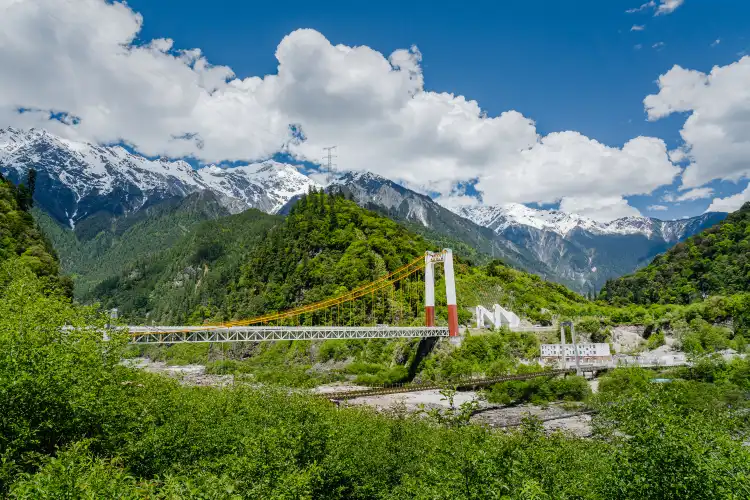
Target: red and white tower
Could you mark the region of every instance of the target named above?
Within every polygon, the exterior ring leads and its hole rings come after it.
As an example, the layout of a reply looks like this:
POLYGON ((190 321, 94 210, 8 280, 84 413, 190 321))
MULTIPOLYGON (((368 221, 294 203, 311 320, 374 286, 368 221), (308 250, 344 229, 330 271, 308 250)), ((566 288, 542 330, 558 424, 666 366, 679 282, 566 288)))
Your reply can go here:
POLYGON ((448 316, 449 336, 454 337, 459 336, 458 326, 457 303, 456 299, 455 282, 452 251, 449 249, 445 249, 440 253, 426 252, 425 257, 425 322, 426 326, 435 326, 435 303, 434 280, 434 267, 435 263, 443 263, 446 288, 446 299, 448 311, 448 316))

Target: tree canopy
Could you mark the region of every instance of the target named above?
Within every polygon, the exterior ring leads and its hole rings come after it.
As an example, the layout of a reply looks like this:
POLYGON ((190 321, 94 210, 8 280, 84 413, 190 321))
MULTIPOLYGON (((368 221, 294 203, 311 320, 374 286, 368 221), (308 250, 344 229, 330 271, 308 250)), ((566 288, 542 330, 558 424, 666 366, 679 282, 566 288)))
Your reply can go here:
POLYGON ((731 214, 722 222, 676 245, 665 253, 655 258, 652 263, 630 275, 607 281, 599 297, 613 304, 688 304, 712 295, 729 295, 750 291, 750 201, 739 210, 731 214))

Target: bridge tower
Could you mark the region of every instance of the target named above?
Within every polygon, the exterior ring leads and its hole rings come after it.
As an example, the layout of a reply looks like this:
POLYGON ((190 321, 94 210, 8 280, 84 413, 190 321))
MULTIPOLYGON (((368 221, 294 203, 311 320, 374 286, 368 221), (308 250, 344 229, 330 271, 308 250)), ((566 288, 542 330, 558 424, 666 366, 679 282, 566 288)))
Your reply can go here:
POLYGON ((434 279, 434 267, 436 263, 442 263, 444 269, 448 315, 449 336, 454 337, 459 336, 457 306, 452 251, 449 249, 445 249, 441 252, 426 252, 425 257, 425 326, 431 327, 435 327, 435 302, 434 279))

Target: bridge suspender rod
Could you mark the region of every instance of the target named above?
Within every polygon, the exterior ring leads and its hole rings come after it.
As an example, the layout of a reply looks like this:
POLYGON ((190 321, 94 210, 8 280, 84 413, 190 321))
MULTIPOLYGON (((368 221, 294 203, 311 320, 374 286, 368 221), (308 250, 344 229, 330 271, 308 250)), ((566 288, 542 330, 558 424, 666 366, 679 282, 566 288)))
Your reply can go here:
POLYGON ((251 319, 214 325, 206 325, 207 327, 220 328, 232 326, 244 326, 257 323, 289 317, 307 312, 311 312, 318 311, 336 304, 357 299, 367 294, 371 294, 392 285, 394 282, 402 280, 411 275, 421 270, 422 266, 418 265, 412 269, 405 269, 403 276, 398 276, 394 280, 385 282, 381 280, 372 283, 367 287, 361 287, 359 293, 350 293, 336 298, 313 304, 288 311, 251 319))
POLYGON ((370 283, 361 286, 352 290, 341 296, 293 309, 285 312, 262 316, 248 320, 237 321, 205 326, 213 326, 218 328, 230 326, 242 326, 247 324, 256 323, 269 317, 276 317, 282 314, 287 315, 298 314, 303 312, 307 312, 335 304, 339 301, 343 302, 351 299, 351 295, 361 292, 367 293, 372 290, 377 290, 379 285, 385 282, 389 284, 404 278, 405 276, 398 277, 398 275, 411 270, 416 265, 421 265, 423 256, 412 261, 398 269, 370 283), (390 279, 395 276, 396 278, 390 279))

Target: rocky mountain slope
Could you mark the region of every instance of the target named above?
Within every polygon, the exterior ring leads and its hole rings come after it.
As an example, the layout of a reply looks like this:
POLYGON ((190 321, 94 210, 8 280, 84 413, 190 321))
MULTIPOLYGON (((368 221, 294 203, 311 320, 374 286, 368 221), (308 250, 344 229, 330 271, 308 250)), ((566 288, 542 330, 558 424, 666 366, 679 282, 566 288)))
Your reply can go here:
MULTIPOLYGON (((479 261, 485 261, 490 258, 500 258, 518 268, 542 275, 553 276, 554 272, 525 249, 462 216, 447 209, 428 196, 416 192, 376 174, 366 173, 344 173, 326 188, 329 192, 341 191, 362 206, 380 213, 400 222, 433 242, 442 242, 446 246, 452 246, 461 254, 479 261)), ((564 279, 560 280, 567 285, 576 285, 564 279)))
MULTIPOLYGON (((652 263, 632 274, 607 282, 602 291, 601 297, 615 304, 636 303, 640 304, 669 303, 685 304, 701 300, 710 295, 729 295, 750 291, 750 203, 746 203, 741 209, 729 215, 725 220, 706 230, 688 238, 654 259, 652 263)), ((750 317, 746 317, 744 327, 750 327, 750 317)))
POLYGON ((492 230, 496 234, 527 250, 537 259, 553 270, 554 279, 563 279, 577 283, 573 288, 585 293, 597 291, 608 279, 629 273, 647 264, 655 256, 665 251, 676 243, 705 229, 712 226, 726 217, 725 213, 708 213, 688 219, 668 221, 645 217, 629 217, 603 223, 581 216, 553 210, 539 210, 516 204, 500 207, 463 207, 456 212, 477 223, 492 230))
MULTIPOLYGON (((25 131, 8 128, 0 130, 0 172, 16 183, 24 179, 31 167, 37 171, 35 200, 38 209, 62 227, 72 228, 79 243, 93 240, 102 233, 108 234, 148 213, 149 209, 171 203, 198 192, 211 192, 213 203, 222 207, 221 212, 237 213, 252 207, 267 213, 287 213, 295 200, 318 184, 291 165, 271 161, 229 168, 211 166, 195 169, 183 160, 151 159, 132 153, 122 146, 100 146, 70 141, 36 129, 25 131)), ((656 219, 633 217, 602 224, 581 216, 555 211, 536 210, 520 205, 466 208, 452 212, 431 198, 372 173, 348 173, 340 176, 328 187, 329 191, 343 191, 360 205, 394 219, 438 245, 451 246, 463 255, 479 262, 492 258, 500 258, 512 265, 564 284, 581 293, 597 291, 607 279, 632 272, 679 241, 723 219, 726 214, 709 214, 681 221, 661 221, 656 219)), ((56 244, 66 239, 60 232, 54 239, 56 244)), ((61 257, 64 268, 67 257, 63 251, 61 257)))
POLYGON ((153 204, 136 212, 108 219, 106 224, 95 225, 96 218, 87 219, 77 226, 75 231, 61 225, 45 212, 35 208, 34 215, 39 225, 58 253, 63 272, 74 279, 76 297, 90 300, 92 289, 104 280, 118 274, 124 269, 139 262, 150 262, 155 254, 172 247, 186 234, 205 221, 214 221, 229 215, 229 211, 222 205, 216 194, 210 191, 200 191, 184 198, 175 197, 153 204))
POLYGON ((121 146, 106 147, 70 141, 36 129, 25 131, 8 128, 0 130, 0 172, 15 182, 23 179, 30 168, 37 169, 36 203, 57 221, 72 228, 87 218, 103 214, 116 216, 134 212, 173 197, 184 197, 191 193, 208 190, 214 193, 230 212, 236 213, 249 208, 256 208, 269 213, 277 212, 292 196, 303 193, 316 183, 290 165, 271 161, 229 168, 212 166, 196 169, 183 160, 149 159, 130 152, 121 146))

